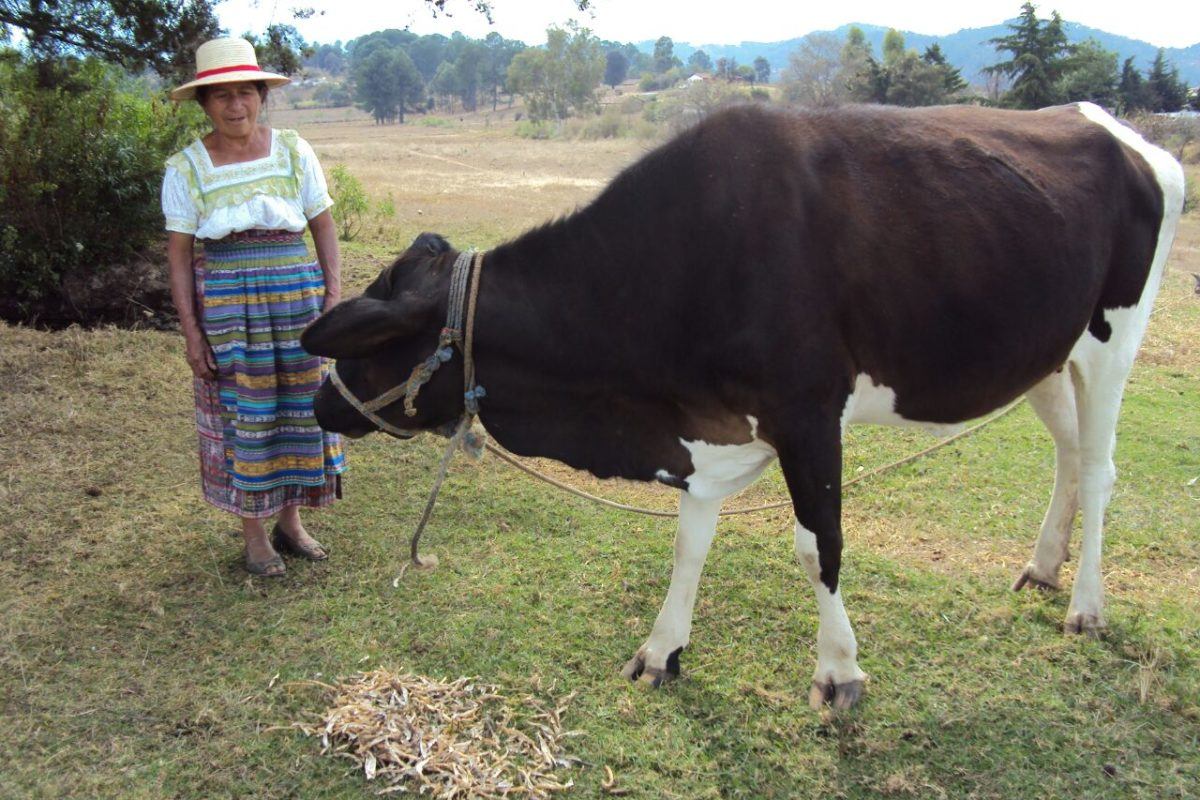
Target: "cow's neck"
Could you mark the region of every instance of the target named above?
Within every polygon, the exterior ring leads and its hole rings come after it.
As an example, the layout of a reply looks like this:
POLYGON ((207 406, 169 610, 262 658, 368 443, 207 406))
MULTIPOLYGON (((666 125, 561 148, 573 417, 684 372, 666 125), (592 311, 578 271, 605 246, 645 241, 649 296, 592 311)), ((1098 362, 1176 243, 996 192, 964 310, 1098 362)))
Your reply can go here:
POLYGON ((488 390, 481 414, 484 424, 501 445, 519 454, 551 457, 606 477, 615 475, 646 480, 679 455, 679 441, 668 422, 673 412, 661 382, 661 359, 672 357, 664 328, 673 308, 668 275, 656 280, 645 273, 662 263, 652 251, 629 252, 627 233, 619 239, 608 237, 590 208, 567 219, 544 226, 494 250, 486 260, 477 314, 475 345, 479 382, 488 390), (660 319, 649 319, 647 310, 651 308, 660 319))

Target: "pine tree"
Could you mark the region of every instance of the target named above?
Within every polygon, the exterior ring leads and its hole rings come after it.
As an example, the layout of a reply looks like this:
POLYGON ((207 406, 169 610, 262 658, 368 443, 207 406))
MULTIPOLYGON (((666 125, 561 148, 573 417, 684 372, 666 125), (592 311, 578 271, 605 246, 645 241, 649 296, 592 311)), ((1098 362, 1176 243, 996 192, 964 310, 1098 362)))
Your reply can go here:
POLYGON ((1163 49, 1159 49, 1146 79, 1146 89, 1151 103, 1150 110, 1161 112, 1175 112, 1181 110, 1187 102, 1187 86, 1179 77, 1178 69, 1167 60, 1163 49))
POLYGON ((1030 2, 1026 2, 1016 23, 1008 26, 1012 34, 988 40, 999 52, 1008 51, 1013 57, 984 69, 988 73, 1004 75, 1013 81, 1011 87, 1003 98, 1003 103, 1010 107, 1031 109, 1040 108, 1060 101, 1057 84, 1063 70, 1065 58, 1072 52, 1063 29, 1061 17, 1055 11, 1048 22, 1038 20, 1035 7, 1030 2))
POLYGON ((963 90, 967 87, 967 82, 962 78, 960 69, 954 67, 949 63, 941 49, 939 44, 935 42, 927 47, 921 57, 924 62, 938 69, 942 77, 943 86, 947 94, 952 95, 963 90))

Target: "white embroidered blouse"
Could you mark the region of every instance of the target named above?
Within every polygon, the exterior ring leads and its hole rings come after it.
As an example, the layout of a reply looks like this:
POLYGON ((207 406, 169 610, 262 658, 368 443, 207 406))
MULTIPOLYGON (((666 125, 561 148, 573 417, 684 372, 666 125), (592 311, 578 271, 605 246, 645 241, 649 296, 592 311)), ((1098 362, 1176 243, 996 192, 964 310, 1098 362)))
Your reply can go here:
POLYGON ((309 221, 334 204, 319 163, 310 145, 293 130, 273 130, 269 156, 252 161, 214 166, 202 141, 197 140, 167 160, 162 189, 162 206, 167 230, 193 235, 199 239, 219 240, 233 232, 255 229, 303 231, 309 221))

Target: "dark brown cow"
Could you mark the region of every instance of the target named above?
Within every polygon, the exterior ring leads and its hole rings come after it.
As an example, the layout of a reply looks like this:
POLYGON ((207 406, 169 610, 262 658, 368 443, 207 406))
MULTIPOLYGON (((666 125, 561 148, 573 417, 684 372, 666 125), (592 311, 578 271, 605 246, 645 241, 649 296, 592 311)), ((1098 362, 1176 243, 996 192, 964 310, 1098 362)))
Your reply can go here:
MULTIPOLYGON (((1073 519, 1082 510, 1082 554, 1066 623, 1067 631, 1095 633, 1104 626, 1100 557, 1102 521, 1115 476, 1111 455, 1123 386, 1145 329, 1182 206, 1183 176, 1177 163, 1091 104, 1026 112, 953 107, 914 110, 868 107, 792 114, 745 106, 716 114, 630 166, 589 206, 486 253, 480 279, 475 344, 482 422, 500 444, 519 455, 550 457, 603 477, 661 481, 682 490, 672 583, 652 632, 624 673, 656 683, 678 671, 678 654, 688 642, 696 588, 723 499, 752 482, 772 459, 779 458, 795 510, 795 549, 815 588, 820 616, 812 700, 844 707, 856 701, 864 678, 839 588, 841 439, 848 422, 945 426, 980 416, 1025 393, 1052 434, 1057 448, 1057 480, 1033 559, 1017 582, 1056 587, 1073 519)), ((455 253, 442 238, 424 234, 358 298, 327 312, 302 338, 308 351, 336 358, 344 383, 360 398, 374 397, 407 378, 410 369, 436 347, 455 253)), ((397 402, 378 412, 384 421, 405 430, 432 430, 463 413, 463 361, 455 356, 422 390, 411 418, 397 402)), ((326 428, 354 435, 377 429, 327 384, 316 398, 316 416, 326 428)))

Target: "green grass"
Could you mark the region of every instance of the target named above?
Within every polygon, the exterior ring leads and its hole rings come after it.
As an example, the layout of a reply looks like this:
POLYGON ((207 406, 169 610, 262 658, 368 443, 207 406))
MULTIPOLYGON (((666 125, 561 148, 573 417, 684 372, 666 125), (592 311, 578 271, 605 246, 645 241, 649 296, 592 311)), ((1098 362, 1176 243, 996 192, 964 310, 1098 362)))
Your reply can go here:
MULTIPOLYGON (((588 764, 569 771, 576 797, 601 797, 606 765, 633 797, 1183 798, 1200 796, 1200 527, 1196 515, 1200 469, 1200 363, 1192 349, 1200 308, 1177 273, 1163 294, 1178 301, 1153 321, 1148 351, 1128 389, 1118 448, 1119 484, 1110 509, 1106 546, 1109 634, 1102 642, 1061 635, 1068 594, 1010 593, 1006 587, 1030 554, 1052 480, 1053 454, 1048 438, 1027 407, 939 453, 847 491, 845 597, 871 683, 860 707, 839 717, 814 714, 806 704, 817 615, 807 580, 792 556, 788 514, 775 512, 723 519, 702 583, 683 680, 653 692, 622 680, 617 671, 648 633, 669 581, 673 523, 607 511, 535 484, 494 459, 454 463, 422 549, 442 560, 437 571, 399 574, 440 453, 438 440, 399 444, 373 437, 351 444, 346 500, 329 513, 309 514, 310 528, 333 552, 325 564, 290 562, 287 579, 253 582, 242 572, 231 518, 202 505, 197 488, 190 387, 178 337, 156 332, 0 329, 0 501, 7 511, 0 532, 0 797, 361 797, 373 789, 343 761, 322 757, 316 742, 279 727, 324 711, 318 693, 296 681, 330 680, 372 667, 442 676, 477 675, 514 693, 579 691, 566 717, 573 754, 588 764)), ((924 447, 930 439, 903 431, 863 428, 847 442, 846 477, 924 447)), ((347 283, 359 289, 396 247, 379 241, 346 247, 347 283)), ((783 498, 782 478, 772 469, 744 501, 783 498)), ((646 499, 642 491, 618 484, 610 493, 646 499)), ((487 241, 487 231, 450 231, 465 239, 487 241)), ((666 489, 650 501, 672 504, 666 489)))

